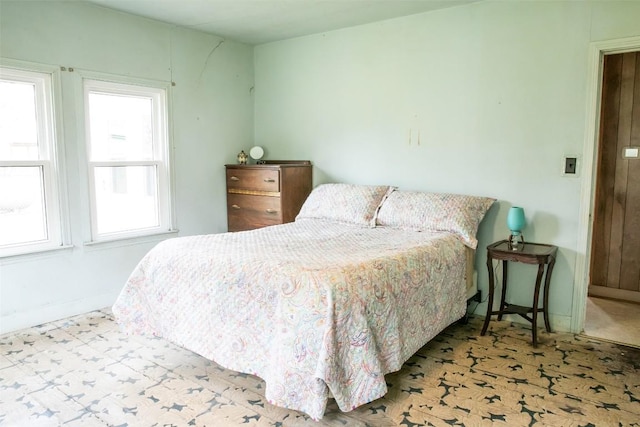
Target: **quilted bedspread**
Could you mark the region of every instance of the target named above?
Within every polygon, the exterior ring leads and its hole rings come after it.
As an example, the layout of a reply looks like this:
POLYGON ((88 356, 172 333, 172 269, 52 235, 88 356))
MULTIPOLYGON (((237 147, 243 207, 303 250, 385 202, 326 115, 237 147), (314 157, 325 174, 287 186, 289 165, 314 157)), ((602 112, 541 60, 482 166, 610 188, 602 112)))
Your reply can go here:
POLYGON ((365 228, 316 220, 300 220, 293 223, 244 232, 175 238, 160 243, 144 257, 129 278, 113 308, 116 319, 126 333, 157 335, 193 351, 227 368, 261 377, 266 383, 265 397, 272 404, 305 412, 316 420, 322 418, 330 391, 341 410, 347 411, 383 396, 387 390, 383 375, 398 370, 409 357, 447 326, 462 317, 465 311, 465 247, 454 235, 397 230, 383 227, 365 228))

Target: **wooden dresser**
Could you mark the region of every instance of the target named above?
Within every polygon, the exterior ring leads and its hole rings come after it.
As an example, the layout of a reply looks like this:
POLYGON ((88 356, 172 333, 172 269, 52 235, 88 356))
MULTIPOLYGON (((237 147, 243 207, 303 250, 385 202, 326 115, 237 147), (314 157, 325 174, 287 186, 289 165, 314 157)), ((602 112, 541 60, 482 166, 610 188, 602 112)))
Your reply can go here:
POLYGON ((304 202, 312 189, 312 166, 310 161, 273 161, 255 165, 226 165, 228 231, 241 231, 290 222, 294 220, 304 202))

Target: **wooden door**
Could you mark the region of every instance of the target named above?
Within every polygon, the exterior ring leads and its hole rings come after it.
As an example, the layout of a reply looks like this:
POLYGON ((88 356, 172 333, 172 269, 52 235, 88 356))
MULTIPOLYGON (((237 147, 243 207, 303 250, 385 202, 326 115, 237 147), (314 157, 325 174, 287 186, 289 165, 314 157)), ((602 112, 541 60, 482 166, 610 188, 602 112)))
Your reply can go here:
POLYGON ((625 148, 640 146, 640 51, 620 54, 605 55, 604 60, 600 127, 591 260, 589 295, 608 297, 640 302, 640 158, 624 158, 625 148))

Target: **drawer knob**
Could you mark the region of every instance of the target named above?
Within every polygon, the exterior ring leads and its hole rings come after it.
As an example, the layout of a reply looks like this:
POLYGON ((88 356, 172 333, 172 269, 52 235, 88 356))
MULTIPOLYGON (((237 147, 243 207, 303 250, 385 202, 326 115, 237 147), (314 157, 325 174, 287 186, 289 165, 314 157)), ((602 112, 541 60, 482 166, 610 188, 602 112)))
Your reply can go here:
POLYGON ((262 181, 269 183, 271 183, 275 182, 275 180, 271 178, 266 178, 262 181))
POLYGON ((241 179, 235 176, 231 176, 230 179, 232 181, 238 181, 241 179))
POLYGON ((265 212, 269 214, 273 214, 277 213, 277 211, 273 209, 266 209, 265 212))
POLYGON ((239 210, 240 208, 241 207, 235 204, 234 204, 230 206, 232 207, 230 208, 234 209, 239 210))

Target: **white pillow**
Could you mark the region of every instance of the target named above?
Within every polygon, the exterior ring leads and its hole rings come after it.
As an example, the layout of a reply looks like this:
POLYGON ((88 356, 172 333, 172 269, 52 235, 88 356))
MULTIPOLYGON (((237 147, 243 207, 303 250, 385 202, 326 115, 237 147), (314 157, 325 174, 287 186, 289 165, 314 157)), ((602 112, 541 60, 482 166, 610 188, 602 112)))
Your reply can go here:
POLYGON ((375 228, 377 212, 382 202, 393 188, 388 186, 371 186, 333 183, 318 185, 308 196, 295 220, 308 218, 328 220, 336 222, 354 224, 375 228))
POLYGON ((479 224, 495 200, 492 198, 455 194, 417 192, 401 191, 393 191, 386 199, 380 208, 377 218, 377 225, 422 231, 440 231, 456 233, 466 245, 474 249, 477 247, 476 235, 479 224))

